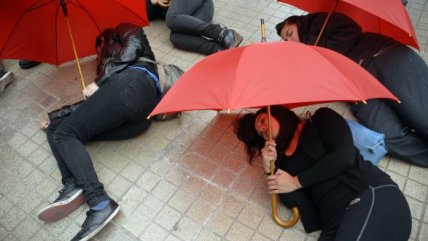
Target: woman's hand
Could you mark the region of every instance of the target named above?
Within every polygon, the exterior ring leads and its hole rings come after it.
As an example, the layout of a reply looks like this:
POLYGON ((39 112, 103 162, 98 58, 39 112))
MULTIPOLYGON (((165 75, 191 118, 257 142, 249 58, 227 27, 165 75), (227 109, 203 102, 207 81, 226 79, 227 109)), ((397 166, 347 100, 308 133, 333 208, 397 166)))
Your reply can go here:
POLYGON ((262 148, 261 153, 263 161, 263 166, 266 173, 270 173, 270 161, 273 160, 275 161, 277 158, 276 144, 274 140, 270 141, 266 141, 265 144, 264 148, 262 148))
POLYGON ((267 177, 268 187, 270 193, 276 193, 274 194, 283 193, 288 193, 296 190, 302 187, 297 177, 298 176, 292 176, 288 173, 280 169, 279 168, 275 174, 276 175, 271 175, 267 177))
POLYGON ((83 90, 82 92, 85 97, 87 98, 89 97, 99 89, 98 85, 94 83, 90 83, 92 84, 87 85, 83 90))

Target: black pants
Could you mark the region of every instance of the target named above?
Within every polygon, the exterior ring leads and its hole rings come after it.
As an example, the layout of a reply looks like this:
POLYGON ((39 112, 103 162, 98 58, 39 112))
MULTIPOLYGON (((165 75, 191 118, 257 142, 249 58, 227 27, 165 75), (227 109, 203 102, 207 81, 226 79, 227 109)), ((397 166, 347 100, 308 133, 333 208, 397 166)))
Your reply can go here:
POLYGON ((219 24, 213 24, 212 21, 214 14, 214 5, 212 0, 173 0, 170 5, 166 14, 166 23, 171 31, 170 39, 175 47, 182 49, 207 55, 220 51, 222 48, 219 43, 220 41, 219 36, 222 29, 219 24))
POLYGON ((386 100, 371 100, 366 104, 357 104, 351 106, 351 111, 363 124, 372 129, 385 134, 385 139, 387 150, 389 155, 408 162, 428 168, 428 67, 422 58, 415 52, 409 48, 403 45, 398 45, 389 49, 372 60, 367 69, 372 74, 394 94, 401 100, 401 104, 386 100))
POLYGON ((151 122, 147 117, 156 104, 156 91, 154 82, 148 74, 142 71, 128 68, 106 79, 103 85, 89 98, 84 102, 70 115, 52 122, 47 129, 47 138, 53 154, 59 167, 64 185, 75 183, 83 189, 88 205, 92 206, 108 198, 102 183, 98 179, 91 159, 83 144, 89 140, 119 140, 134 137, 143 132, 148 128, 151 122))
POLYGON ((361 192, 356 199, 352 200, 348 206, 338 228, 333 232, 322 232, 318 241, 377 241, 381 240, 396 241, 406 241, 409 239, 411 230, 411 216, 408 204, 404 196, 395 184, 386 184, 377 186, 370 186, 361 192))

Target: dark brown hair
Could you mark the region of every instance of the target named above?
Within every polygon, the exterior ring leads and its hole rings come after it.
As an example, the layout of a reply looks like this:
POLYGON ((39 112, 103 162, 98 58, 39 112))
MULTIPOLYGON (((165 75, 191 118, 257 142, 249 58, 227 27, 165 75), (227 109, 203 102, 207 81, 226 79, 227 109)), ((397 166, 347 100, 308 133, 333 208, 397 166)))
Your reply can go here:
POLYGON ((294 15, 292 16, 291 16, 287 18, 281 22, 276 25, 275 27, 278 35, 280 36, 281 32, 283 28, 287 23, 287 25, 290 24, 297 24, 297 19, 299 16, 294 15))
MULTIPOLYGON (((260 150, 265 146, 265 141, 263 137, 258 134, 254 126, 256 118, 259 114, 268 112, 266 107, 261 109, 255 113, 250 113, 243 116, 234 121, 235 132, 239 140, 240 140, 245 144, 248 157, 248 161, 251 163, 256 156, 260 155, 260 150)), ((271 115, 280 123, 280 128, 278 136, 276 140, 276 148, 278 153, 283 153, 290 143, 299 122, 299 118, 294 112, 282 106, 271 106, 271 115)))

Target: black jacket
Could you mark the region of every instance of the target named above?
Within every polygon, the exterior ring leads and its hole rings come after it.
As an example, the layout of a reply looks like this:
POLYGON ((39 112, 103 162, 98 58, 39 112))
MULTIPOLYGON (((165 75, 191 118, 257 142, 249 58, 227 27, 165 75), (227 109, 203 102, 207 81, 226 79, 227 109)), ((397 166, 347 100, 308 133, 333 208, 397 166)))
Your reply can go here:
MULTIPOLYGON (((120 52, 115 59, 109 62, 105 68, 104 74, 98 78, 97 83, 100 87, 113 75, 123 70, 131 65, 136 65, 143 66, 158 77, 157 66, 153 63, 139 60, 140 56, 151 59, 156 62, 155 57, 152 51, 147 38, 142 28, 136 25, 128 23, 121 23, 114 28, 115 34, 115 39, 121 46, 120 52)), ((69 115, 75 111, 83 101, 83 100, 73 104, 64 106, 48 113, 48 115, 50 122, 69 115)))
MULTIPOLYGON (((326 26, 318 44, 318 46, 324 47, 340 53, 348 57, 364 67, 367 67, 374 55, 378 54, 388 47, 399 43, 392 39, 381 34, 365 32, 363 33, 360 26, 350 18, 345 15, 338 13, 333 13, 326 26)), ((298 28, 299 37, 301 42, 307 44, 314 45, 314 44, 320 32, 328 13, 313 13, 297 17, 296 23, 298 28)))
POLYGON ((348 203, 360 192, 373 183, 388 183, 392 182, 387 174, 363 159, 353 144, 352 135, 344 118, 329 108, 320 108, 314 114, 310 120, 306 121, 302 131, 296 151, 292 156, 288 157, 282 154, 277 161, 276 166, 281 169, 286 171, 293 176, 297 176, 303 188, 287 194, 281 194, 280 199, 289 208, 297 206, 301 214, 301 220, 306 232, 311 232, 325 227, 326 223, 332 223, 331 219, 335 218, 334 222, 340 222, 340 217, 336 214, 344 211, 348 203))

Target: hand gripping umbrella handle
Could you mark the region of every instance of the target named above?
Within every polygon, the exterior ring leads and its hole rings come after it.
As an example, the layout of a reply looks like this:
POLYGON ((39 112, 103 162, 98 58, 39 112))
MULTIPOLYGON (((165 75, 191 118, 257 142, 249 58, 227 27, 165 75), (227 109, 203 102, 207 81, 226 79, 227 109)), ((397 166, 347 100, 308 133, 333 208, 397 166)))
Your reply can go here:
MULTIPOLYGON (((272 194, 271 196, 272 216, 272 217, 277 224, 282 227, 287 228, 294 226, 298 221, 300 217, 300 215, 297 207, 293 207, 292 209, 293 215, 289 220, 285 221, 281 219, 280 218, 278 214, 277 201, 277 194, 272 194)), ((271 160, 270 165, 270 172, 272 176, 274 173, 274 160, 271 160)))

